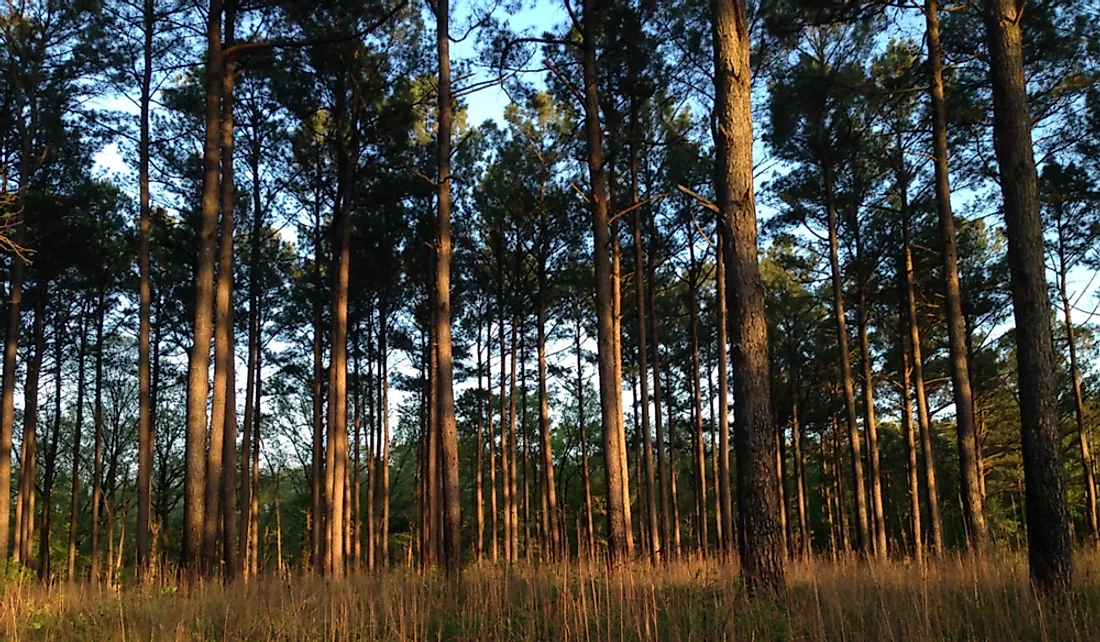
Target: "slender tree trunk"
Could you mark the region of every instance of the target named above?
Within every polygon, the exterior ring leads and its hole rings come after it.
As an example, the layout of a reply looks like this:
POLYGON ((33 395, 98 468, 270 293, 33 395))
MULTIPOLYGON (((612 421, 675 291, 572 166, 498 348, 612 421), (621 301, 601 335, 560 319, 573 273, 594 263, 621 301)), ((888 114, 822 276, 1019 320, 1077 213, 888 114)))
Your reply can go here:
POLYGON ((528 421, 528 414, 526 370, 527 357, 526 346, 526 331, 520 331, 520 392, 520 432, 524 438, 522 461, 523 507, 524 539, 524 561, 529 564, 531 560, 530 521, 530 507, 529 476, 530 460, 529 453, 530 435, 528 421))
POLYGON ((718 385, 719 449, 718 457, 719 473, 718 498, 722 523, 723 540, 721 546, 725 556, 731 556, 734 551, 736 543, 733 514, 734 510, 730 483, 729 438, 730 434, 728 389, 727 322, 726 288, 724 258, 726 241, 719 225, 717 236, 716 267, 716 282, 718 385))
POLYGON ((325 533, 324 509, 327 489, 329 456, 330 450, 325 448, 323 384, 325 375, 323 365, 322 293, 323 287, 321 272, 322 250, 321 215, 319 205, 314 211, 314 285, 315 297, 313 303, 313 347, 312 409, 313 429, 311 478, 311 514, 312 518, 311 541, 312 566, 315 572, 323 572, 325 533))
POLYGON ((437 0, 435 5, 439 62, 439 103, 437 203, 438 209, 438 240, 435 281, 436 299, 437 348, 439 361, 438 378, 438 390, 440 415, 442 464, 443 536, 446 570, 454 576, 461 569, 462 560, 461 523, 457 427, 454 407, 450 288, 451 251, 450 210, 451 202, 450 167, 452 116, 449 44, 449 0, 437 0))
POLYGON ((489 357, 486 364, 487 374, 487 405, 489 456, 489 484, 491 528, 490 557, 495 564, 499 558, 498 545, 499 537, 496 460, 496 439, 494 427, 491 354, 492 356, 492 341, 491 314, 487 309, 486 318, 486 350, 489 357))
POLYGON ((673 389, 670 368, 664 372, 666 376, 666 390, 670 392, 667 400, 668 416, 668 456, 670 469, 669 474, 671 513, 670 517, 672 530, 672 542, 673 552, 677 560, 682 556, 682 549, 680 506, 677 486, 678 476, 676 462, 676 442, 674 402, 675 398, 672 394, 673 389))
POLYGON ((389 546, 390 504, 390 429, 388 403, 388 308, 384 302, 380 309, 380 329, 379 342, 381 377, 380 388, 381 386, 380 410, 382 423, 381 446, 381 459, 379 467, 381 471, 381 490, 379 566, 384 570, 388 570, 390 561, 389 546))
POLYGON ((77 521, 79 509, 79 474, 84 406, 85 382, 85 356, 87 352, 87 303, 82 301, 79 348, 77 356, 78 370, 76 413, 73 430, 71 483, 70 498, 70 515, 68 541, 67 576, 70 583, 76 579, 77 521))
POLYGON ((555 560, 562 558, 562 548, 561 535, 557 527, 557 499, 550 424, 546 346, 546 330, 548 287, 545 260, 546 242, 543 243, 544 257, 539 266, 538 282, 537 341, 540 447, 542 476, 541 481, 544 509, 542 517, 542 528, 545 538, 544 545, 548 550, 548 559, 555 560))
POLYGON ((196 273, 193 337, 188 374, 184 494, 184 522, 180 561, 181 570, 193 576, 202 560, 205 506, 205 453, 207 426, 207 397, 209 389, 210 344, 213 331, 212 323, 214 294, 215 240, 219 207, 219 193, 221 134, 222 47, 221 32, 223 5, 222 0, 210 0, 207 27, 207 57, 206 64, 204 168, 201 208, 202 212, 196 273))
POLYGON ((859 264, 860 273, 857 279, 857 308, 858 334, 863 384, 864 425, 867 442, 870 483, 869 489, 872 515, 874 554, 880 559, 885 559, 888 553, 878 434, 878 427, 874 399, 874 382, 868 330, 869 316, 866 290, 867 286, 863 263, 865 259, 862 242, 862 234, 857 220, 854 224, 855 233, 856 259, 859 264))
POLYGON ((100 511, 103 504, 103 459, 104 453, 103 406, 102 402, 104 347, 103 336, 106 311, 105 292, 105 284, 101 280, 97 301, 94 409, 93 413, 94 429, 94 458, 91 521, 91 580, 93 584, 99 582, 100 560, 100 511))
MULTIPOLYGON (((252 529, 256 527, 251 521, 251 510, 250 454, 254 419, 254 400, 258 375, 257 367, 260 347, 259 308, 260 269, 263 221, 259 167, 262 149, 258 132, 254 132, 249 158, 252 175, 252 194, 253 222, 249 244, 249 290, 248 349, 243 429, 240 460, 241 464, 240 488, 241 492, 238 562, 243 577, 248 578, 248 552, 252 529)), ((310 527, 311 556, 318 515, 311 502, 310 527)), ((314 389, 316 405, 319 401, 319 381, 315 373, 314 389)), ((318 488, 316 484, 311 483, 311 496, 318 488)), ((310 557, 311 566, 315 569, 316 558, 310 557)), ((314 341, 320 340, 315 326, 314 341)), ((315 422, 320 415, 317 411, 314 416, 315 422)))
POLYGON ((828 220, 834 317, 837 328, 839 358, 848 432, 850 441, 856 516, 856 548, 864 554, 872 548, 862 455, 856 415, 856 407, 844 302, 843 282, 839 260, 837 216, 831 166, 827 160, 823 163, 825 179, 825 196, 828 220))
MULTIPOLYGON (((222 497, 224 493, 226 413, 232 411, 227 407, 229 372, 234 366, 231 336, 233 329, 232 303, 233 287, 234 196, 233 145, 234 127, 233 114, 234 60, 227 56, 222 62, 221 113, 221 208, 222 214, 214 310, 214 371, 207 461, 203 551, 207 573, 216 571, 222 551, 218 546, 219 526, 223 525, 222 497)), ((235 0, 225 0, 224 28, 226 45, 232 45, 235 23, 235 0)))
MULTIPOLYGON (((327 457, 332 463, 331 472, 326 471, 327 477, 331 479, 331 493, 327 493, 327 525, 326 542, 330 544, 326 554, 326 573, 335 579, 342 578, 345 571, 344 547, 345 497, 345 483, 348 461, 347 400, 347 360, 348 292, 350 253, 350 217, 352 209, 353 185, 358 148, 357 123, 348 122, 349 111, 345 89, 341 80, 336 99, 337 103, 336 113, 340 164, 340 200, 333 228, 333 256, 335 260, 332 300, 332 332, 328 406, 328 444, 333 453, 327 457)), ((326 480, 326 491, 330 484, 326 480)))
POLYGON ((514 314, 511 328, 510 351, 510 374, 509 395, 508 442, 507 455, 509 459, 509 468, 510 474, 506 482, 509 487, 510 502, 509 506, 510 538, 511 561, 516 563, 519 559, 519 508, 518 485, 519 472, 517 458, 517 375, 518 345, 518 332, 519 322, 518 315, 514 314))
MULTIPOLYGON (((500 319, 498 327, 498 335, 500 362, 500 439, 502 507, 504 559, 510 563, 515 560, 512 548, 512 538, 511 507, 513 499, 510 485, 511 474, 507 430, 507 403, 506 349, 504 327, 505 318, 504 301, 504 278, 503 257, 498 260, 499 279, 498 300, 500 319)), ((502 227, 501 232, 501 258, 504 250, 504 236, 502 227)))
MULTIPOLYGON (((910 389, 910 378, 911 360, 910 353, 911 339, 903 333, 909 322, 906 306, 902 302, 902 309, 899 318, 899 326, 902 331, 900 344, 901 360, 901 413, 902 430, 906 441, 906 455, 907 490, 909 502, 909 522, 913 542, 912 549, 913 560, 918 567, 922 566, 924 547, 921 516, 919 486, 917 442, 912 417, 912 403, 910 389)), ((904 288, 908 281, 904 271, 898 270, 904 288)))
MULTIPOLYGON (((805 439, 804 432, 804 427, 801 423, 799 413, 799 401, 801 397, 801 381, 799 376, 795 371, 792 375, 792 439, 796 484, 796 499, 799 523, 799 553, 802 558, 807 559, 811 556, 812 536, 809 519, 806 491, 807 486, 806 475, 806 464, 803 444, 805 439)), ((793 366, 798 367, 797 363, 792 362, 793 366)))
POLYGON ((138 513, 136 531, 137 560, 139 577, 143 578, 150 562, 150 526, 151 482, 155 428, 151 420, 150 328, 151 324, 151 273, 150 256, 151 212, 149 176, 150 160, 150 111, 152 96, 152 75, 153 35, 155 15, 154 0, 143 0, 143 64, 140 91, 139 194, 140 217, 139 222, 139 269, 140 273, 139 294, 139 418, 138 432, 139 442, 137 487, 138 491, 138 513))
MULTIPOLYGON (((1050 316, 1050 304, 1045 275, 1043 231, 1023 59, 1021 21, 1025 8, 1013 0, 986 0, 986 17, 994 111, 994 141, 1004 199, 1008 254, 1015 318, 1028 537, 1031 578, 1043 592, 1060 592, 1070 589, 1072 577, 1072 548, 1057 413, 1058 404, 1054 373, 1054 352, 1050 316)), ((968 484, 971 507, 980 502, 980 484, 968 484)), ((980 546, 984 540, 984 520, 974 520, 981 530, 971 534, 980 546)), ((972 469, 976 482, 977 466, 972 469)))
POLYGON ((63 376, 62 372, 64 343, 62 339, 63 323, 62 318, 59 313, 56 319, 54 345, 54 384, 55 388, 53 425, 44 465, 42 500, 42 524, 39 543, 38 574, 41 581, 48 583, 51 577, 51 565, 50 542, 53 512, 53 491, 56 479, 56 466, 59 447, 62 416, 62 394, 63 376))
POLYGON ((764 313, 764 294, 758 265, 755 205, 753 200, 752 125, 750 103, 749 32, 746 6, 742 0, 712 0, 715 59, 716 112, 718 133, 716 187, 720 217, 726 237, 725 258, 734 370, 735 436, 743 542, 741 561, 743 577, 750 590, 781 595, 785 593, 784 562, 779 540, 779 528, 775 518, 778 501, 771 461, 767 454, 774 449, 775 433, 769 411, 770 390, 767 328, 764 313))
POLYGON ((39 383, 42 359, 45 348, 44 327, 44 309, 46 293, 45 284, 41 283, 36 287, 33 297, 34 310, 32 345, 32 352, 28 361, 24 392, 24 417, 23 440, 17 513, 22 513, 15 522, 17 546, 13 552, 16 562, 30 564, 34 532, 34 498, 36 483, 37 440, 39 383))
POLYGON ((582 475, 584 487, 585 527, 587 550, 589 555, 594 554, 594 526, 592 497, 590 479, 589 456, 586 419, 585 412, 583 366, 581 343, 581 328, 579 314, 578 316, 575 333, 575 349, 577 364, 577 381, 578 421, 582 453, 582 475))
MULTIPOLYGON (((923 361, 920 331, 915 292, 915 280, 911 242, 910 215, 907 190, 908 176, 903 176, 902 204, 903 260, 902 270, 905 295, 905 326, 908 330, 908 351, 912 354, 913 387, 917 403, 918 421, 923 459, 924 483, 930 518, 930 543, 931 553, 939 558, 943 553, 944 547, 941 515, 932 438, 932 431, 923 370, 923 361)), ((918 504, 916 520, 920 519, 918 504)), ((909 387, 907 383, 905 394, 908 395, 909 387)))
POLYGON ((1094 546, 1100 545, 1100 528, 1098 528, 1097 497, 1093 465, 1086 428, 1085 415, 1080 372, 1077 355, 1075 330, 1072 319, 1067 278, 1067 270, 1063 259, 1060 277, 1060 294, 1067 335, 1074 400, 1074 408, 1085 487, 1086 505, 1086 516, 1089 527, 1090 537, 1094 546))
POLYGON ((250 513, 250 521, 252 525, 249 546, 251 550, 248 565, 248 574, 254 576, 258 574, 259 568, 259 545, 260 541, 259 532, 259 455, 261 446, 262 372, 262 350, 258 355, 255 374, 255 389, 252 449, 251 478, 251 504, 247 508, 250 513))
POLYGON ((641 235, 641 210, 637 182, 637 156, 635 147, 631 145, 632 181, 634 195, 633 236, 635 251, 635 287, 637 306, 637 333, 640 382, 641 428, 643 440, 645 471, 645 483, 650 557, 652 562, 659 562, 663 554, 661 546, 662 539, 658 524, 658 511, 652 440, 650 429, 648 370, 647 358, 646 313, 645 301, 646 289, 645 266, 645 252, 641 235))
MULTIPOLYGON (((647 263, 647 275, 650 286, 649 290, 650 328, 653 339, 653 389, 655 433, 657 452, 660 539, 666 547, 672 548, 669 499, 670 493, 669 466, 663 420, 660 357, 660 345, 657 322, 657 313, 655 303, 655 260, 651 254, 647 263)), ((651 215, 651 241, 655 244, 657 235, 656 222, 651 215)), ((664 560, 668 561, 671 550, 662 549, 664 560)))
POLYGON ((841 550, 845 552, 851 550, 851 539, 848 519, 849 515, 847 495, 843 469, 843 453, 840 443, 839 419, 835 412, 832 418, 832 429, 833 447, 832 458, 835 463, 834 473, 837 497, 836 503, 839 516, 839 527, 841 546, 841 550))
POLYGON ((603 146, 603 133, 600 125, 596 36, 597 8, 595 0, 583 0, 584 39, 583 58, 585 127, 590 178, 595 266, 598 358, 608 514, 608 551, 611 564, 622 563, 632 548, 624 490, 626 483, 622 463, 625 439, 622 433, 621 380, 615 379, 617 363, 614 310, 609 249, 609 196, 603 146))
POLYGON ((694 424, 693 449, 696 514, 696 529, 698 553, 701 557, 706 555, 708 538, 707 525, 706 473, 703 434, 700 355, 699 351, 698 306, 696 289, 699 276, 695 256, 694 246, 695 236, 693 227, 688 227, 689 268, 690 280, 688 291, 689 324, 692 358, 692 373, 690 385, 693 406, 692 415, 694 424))
MULTIPOLYGON (((945 284, 945 303, 955 407, 964 517, 969 547, 982 551, 987 545, 987 531, 981 505, 977 468, 976 437, 969 363, 958 273, 955 223, 951 206, 947 143, 947 122, 944 90, 937 0, 925 0, 926 36, 929 60, 936 201, 939 221, 945 284)), ((942 535, 937 535, 937 507, 933 512, 932 543, 935 554, 942 552, 942 535)), ((914 366, 920 362, 915 356, 914 366)), ((930 495, 929 503, 936 499, 930 495)))
MULTIPOLYGON (((477 538, 475 545, 475 555, 478 562, 482 561, 484 549, 485 521, 485 507, 483 483, 484 472, 483 461, 484 437, 483 433, 484 423, 484 410, 482 400, 484 390, 482 378, 484 366, 482 352, 481 325, 477 324, 476 350, 477 366, 477 421, 476 444, 475 481, 475 509, 477 538)), ((492 431, 490 430, 490 440, 492 440, 492 431)))

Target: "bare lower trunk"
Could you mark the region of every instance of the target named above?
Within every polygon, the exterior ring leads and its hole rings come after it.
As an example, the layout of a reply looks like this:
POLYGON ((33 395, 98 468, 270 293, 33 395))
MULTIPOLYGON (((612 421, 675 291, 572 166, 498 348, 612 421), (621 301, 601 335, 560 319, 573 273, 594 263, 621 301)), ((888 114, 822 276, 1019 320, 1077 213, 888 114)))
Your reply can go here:
MULTIPOLYGON (((947 128, 938 14, 938 0, 925 0, 925 11, 930 77, 930 92, 932 107, 936 204, 939 220, 945 288, 945 304, 955 407, 964 517, 969 545, 979 551, 987 547, 986 527, 981 505, 976 463, 975 427, 969 361, 966 346, 965 322, 963 316, 957 262, 957 246, 948 171, 947 128)), ((937 556, 943 551, 942 529, 938 523, 938 515, 933 513, 932 532, 932 546, 937 556)), ((937 498, 929 495, 930 504, 937 498)), ((926 451, 926 458, 930 458, 930 451, 926 451)))
POLYGON ((180 561, 181 571, 193 575, 201 563, 205 514, 207 410, 209 386, 210 344, 213 331, 214 276, 217 222, 219 209, 221 154, 221 97, 223 68, 221 34, 223 4, 221 0, 211 0, 208 14, 205 107, 205 133, 203 163, 203 188, 201 206, 202 213, 195 281, 193 340, 189 362, 187 397, 187 419, 184 490, 184 522, 180 561))
POLYGON ((584 41, 583 58, 585 127, 588 165, 591 185, 591 206, 594 247, 598 359, 608 515, 608 554, 613 565, 623 562, 632 548, 632 535, 629 529, 628 504, 624 501, 626 484, 623 464, 625 442, 622 423, 621 380, 616 378, 617 363, 614 310, 611 273, 609 222, 609 194, 603 147, 603 135, 599 114, 598 70, 596 57, 597 11, 595 0, 583 0, 584 41))
MULTIPOLYGON (((1072 578, 1072 552, 1057 413, 1058 404, 1054 372, 1054 352, 1050 316, 1050 304, 1045 275, 1043 231, 1023 57, 1021 23, 1024 7, 1013 0, 986 0, 986 22, 994 112, 994 141, 1004 198, 1006 230, 1016 335, 1029 557, 1031 578, 1043 592, 1062 592, 1070 589, 1072 578)), ((975 482, 970 490, 980 502, 980 486, 975 482)), ((977 467, 972 468, 976 482, 977 467)))
POLYGON ((856 548, 865 554, 871 547, 869 521, 861 447, 856 415, 856 405, 850 359, 849 341, 845 313, 843 283, 839 260, 837 217, 830 164, 826 160, 823 164, 825 177, 825 196, 828 218, 831 272, 833 296, 833 310, 838 336, 838 357, 841 373, 841 381, 844 397, 848 432, 850 444, 856 514, 856 548))
POLYGON ((772 460, 768 455, 774 450, 776 436, 769 409, 770 391, 767 325, 764 313, 764 292, 759 269, 756 218, 753 190, 752 136, 749 27, 746 6, 742 0, 713 0, 712 9, 715 73, 717 136, 715 185, 722 231, 725 235, 725 265, 734 376, 735 436, 738 476, 738 500, 742 524, 741 571, 749 591, 781 596, 785 594, 784 559, 780 545, 780 530, 775 516, 779 508, 772 460))

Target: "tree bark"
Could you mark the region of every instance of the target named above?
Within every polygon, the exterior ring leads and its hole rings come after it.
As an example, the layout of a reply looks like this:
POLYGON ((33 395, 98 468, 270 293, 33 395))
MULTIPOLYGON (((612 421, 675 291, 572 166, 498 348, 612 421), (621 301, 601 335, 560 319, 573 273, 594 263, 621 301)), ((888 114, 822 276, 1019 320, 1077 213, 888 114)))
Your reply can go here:
POLYGON ((435 4, 437 28, 437 46, 439 58, 439 100, 437 204, 438 208, 438 242, 435 279, 436 297, 437 350, 439 363, 438 378, 438 391, 440 412, 443 496, 443 538, 446 568, 449 574, 456 576, 462 565, 461 521, 459 485, 457 427, 454 407, 450 288, 451 252, 450 212, 451 206, 450 175, 451 132, 453 125, 449 47, 449 0, 437 0, 435 4))
MULTIPOLYGON (((986 21, 994 111, 994 142, 1004 199, 1008 254, 1015 318, 1023 453, 1030 571, 1033 582, 1044 592, 1068 591, 1072 578, 1072 552, 1057 413, 1058 402, 1054 374, 1054 353, 1050 314, 1050 304, 1045 275, 1043 231, 1023 59, 1021 24, 1024 7, 1013 0, 986 0, 986 21)), ((980 492, 979 484, 973 484, 972 492, 980 492)))
POLYGON ((723 540, 721 544, 724 554, 728 557, 733 555, 736 544, 733 515, 734 511, 730 482, 729 439, 730 435, 729 424, 727 333, 727 306, 724 258, 726 242, 720 224, 717 232, 716 273, 717 343, 719 442, 718 464, 719 468, 719 502, 721 513, 723 540))
POLYGON ((64 323, 60 314, 55 318, 54 337, 54 382, 55 388, 53 425, 44 465, 42 500, 42 526, 40 532, 38 568, 39 579, 47 584, 51 577, 51 564, 50 545, 53 511, 53 491, 56 480, 56 468, 59 446, 62 416, 63 352, 62 330, 64 323))
POLYGON ((105 292, 105 277, 101 277, 97 302, 94 409, 93 413, 94 431, 93 492, 92 490, 90 575, 93 585, 99 581, 100 561, 100 548, 99 544, 100 528, 100 511, 103 504, 103 458, 104 454, 103 405, 102 401, 104 348, 103 336, 106 311, 105 292))
POLYGON ((597 9, 595 0, 583 0, 584 41, 583 56, 585 130, 587 157, 591 186, 591 203, 594 243, 598 359, 608 515, 608 559, 614 566, 624 561, 632 547, 625 502, 625 484, 622 462, 625 440, 622 433, 621 380, 616 378, 617 365, 614 308, 611 277, 609 225, 609 193, 603 146, 603 133, 600 125, 596 35, 597 9))
MULTIPOLYGON (((903 333, 909 322, 906 306, 902 303, 902 309, 899 315, 899 327, 902 331, 900 344, 901 360, 901 413, 902 430, 906 441, 906 455, 907 491, 909 502, 909 521, 912 539, 912 554, 914 563, 920 568, 923 564, 923 554, 924 550, 919 491, 918 458, 916 438, 912 417, 912 403, 910 390, 911 348, 911 339, 903 333)), ((902 268, 898 273, 904 287, 908 280, 902 268)))
POLYGON ((542 232, 543 238, 543 256, 539 263, 538 286, 537 341, 540 446, 542 476, 541 481, 544 509, 542 517, 542 528, 549 559, 554 560, 560 559, 562 549, 560 532, 557 527, 557 499, 553 458, 547 379, 546 330, 548 287, 546 269, 546 250, 548 242, 544 225, 542 232))
POLYGON ((221 136, 221 99, 223 62, 221 35, 223 4, 222 0, 210 0, 207 25, 207 46, 205 104, 205 132, 203 162, 203 185, 195 291, 193 342, 189 361, 187 399, 187 426, 185 447, 184 522, 180 561, 180 567, 187 579, 192 579, 202 559, 205 506, 205 453, 207 426, 207 397, 209 390, 210 345, 213 329, 215 242, 218 221, 221 136))
POLYGON ((856 548, 865 554, 871 547, 867 499, 860 440, 857 424, 853 377, 851 369, 849 343, 845 313, 843 283, 839 260, 837 214, 830 162, 826 160, 822 163, 825 180, 825 196, 828 220, 834 316, 838 335, 838 348, 848 433, 850 442, 856 512, 856 548))
POLYGON ((70 492, 70 515, 68 541, 67 575, 70 582, 74 581, 76 577, 76 541, 77 521, 79 509, 79 473, 84 407, 85 383, 85 359, 87 344, 87 301, 81 302, 80 337, 77 357, 78 369, 76 412, 73 430, 72 451, 71 487, 70 492))
POLYGON ((695 237, 694 228, 689 226, 687 231, 689 256, 689 282, 688 292, 689 324, 692 358, 692 374, 690 384, 690 392, 692 396, 692 415, 694 426, 693 449, 696 514, 696 529, 698 554, 702 557, 706 555, 708 539, 707 516, 707 488, 702 413, 701 374, 699 344, 697 284, 699 277, 694 248, 695 237))
POLYGON ((153 33, 155 17, 154 0, 143 0, 143 65, 140 89, 139 193, 140 216, 139 221, 139 364, 139 408, 138 433, 139 441, 137 486, 138 494, 138 511, 136 531, 137 564, 139 577, 144 578, 150 562, 150 528, 151 482, 155 430, 151 418, 150 328, 151 324, 151 283, 150 247, 151 225, 150 180, 150 111, 152 96, 153 33))
POLYGON ((661 547, 662 538, 658 525, 658 514, 654 473, 654 464, 652 438, 650 428, 648 373, 645 299, 646 291, 645 264, 645 252, 641 235, 641 210, 637 182, 637 156, 635 146, 631 145, 631 154, 634 216, 633 225, 633 238, 635 250, 635 289, 637 304, 637 324, 641 418, 641 428, 643 439, 645 474, 645 483, 650 557, 652 562, 659 562, 664 553, 661 547))
MULTIPOLYGON (((947 143, 947 123, 944 90, 937 0, 925 0, 925 12, 930 75, 930 91, 933 121, 933 143, 936 203, 939 221, 945 284, 945 306, 956 417, 958 450, 961 474, 961 491, 968 545, 980 552, 987 546, 987 530, 983 513, 977 467, 976 436, 974 405, 958 274, 955 222, 951 208, 947 143)), ((942 552, 942 534, 937 534, 941 529, 937 522, 938 506, 932 516, 932 545, 936 556, 942 552)), ((930 506, 936 498, 929 494, 930 506)), ((920 364, 915 352, 914 365, 920 364)), ((930 451, 926 451, 926 458, 930 459, 930 451)), ((914 343, 915 350, 920 343, 914 343)))
POLYGON ((16 562, 30 565, 34 531, 34 497, 36 485, 36 476, 39 382, 42 359, 45 348, 44 329, 44 300, 46 296, 46 287, 44 283, 39 283, 32 295, 34 307, 32 346, 32 352, 28 361, 24 392, 24 418, 23 439, 17 514, 22 514, 15 520, 17 546, 13 552, 16 562))
MULTIPOLYGON (((233 142, 234 128, 233 111, 234 62, 231 57, 222 60, 221 95, 221 190, 220 195, 222 212, 214 309, 214 371, 207 461, 203 551, 205 571, 209 573, 218 570, 221 551, 218 546, 219 527, 222 523, 222 505, 226 424, 229 372, 235 365, 231 351, 233 278, 234 201, 233 142)), ((224 25, 226 45, 231 45, 235 26, 235 0, 225 0, 224 25)))
POLYGON ((739 503, 742 523, 742 574, 749 591, 782 596, 785 592, 784 563, 777 520, 778 497, 772 460, 768 455, 775 449, 775 432, 769 410, 770 391, 767 326, 764 314, 764 292, 759 270, 755 207, 753 189, 751 94, 748 17, 743 0, 712 0, 717 129, 716 192, 725 241, 725 262, 734 364, 735 444, 737 458, 739 503))

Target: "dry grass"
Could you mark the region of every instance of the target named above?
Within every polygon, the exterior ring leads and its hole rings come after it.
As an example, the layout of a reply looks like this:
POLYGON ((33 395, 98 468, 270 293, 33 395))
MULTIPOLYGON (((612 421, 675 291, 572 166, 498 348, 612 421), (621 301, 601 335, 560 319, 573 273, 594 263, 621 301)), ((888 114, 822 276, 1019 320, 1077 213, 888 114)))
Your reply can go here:
POLYGON ((1042 602, 1029 589, 1024 560, 1010 555, 982 562, 946 560, 923 571, 900 563, 883 564, 808 562, 790 568, 788 609, 763 601, 749 601, 739 587, 734 567, 691 561, 661 569, 637 565, 609 575, 603 567, 471 568, 458 581, 397 571, 384 576, 360 576, 334 584, 311 578, 267 579, 228 587, 212 584, 185 593, 169 587, 128 588, 118 592, 73 585, 44 588, 29 582, 9 582, 0 589, 0 641, 199 640, 568 640, 590 642, 609 640, 801 640, 824 641, 1100 640, 1100 556, 1089 554, 1078 557, 1075 595, 1061 603, 1042 602))

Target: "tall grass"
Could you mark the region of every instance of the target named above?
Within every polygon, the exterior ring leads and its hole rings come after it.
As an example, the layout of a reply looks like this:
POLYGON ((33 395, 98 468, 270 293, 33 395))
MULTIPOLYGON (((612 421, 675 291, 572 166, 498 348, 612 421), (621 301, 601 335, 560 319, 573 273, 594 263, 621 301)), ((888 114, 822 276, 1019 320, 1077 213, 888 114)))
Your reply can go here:
POLYGON ((267 578, 229 586, 212 583, 182 591, 170 586, 99 589, 86 585, 40 586, 32 582, 8 581, 0 590, 0 641, 233 640, 266 641, 319 640, 556 640, 589 642, 621 640, 717 641, 721 640, 898 641, 991 641, 1100 640, 1100 555, 1079 554, 1074 595, 1060 602, 1040 601, 1029 588, 1025 560, 1015 555, 994 556, 982 561, 955 559, 941 560, 922 570, 899 562, 884 563, 808 561, 789 566, 787 608, 773 602, 746 599, 733 566, 695 560, 656 569, 639 564, 610 573, 603 566, 471 567, 458 579, 395 570, 385 575, 359 575, 335 584, 311 577, 267 578))

